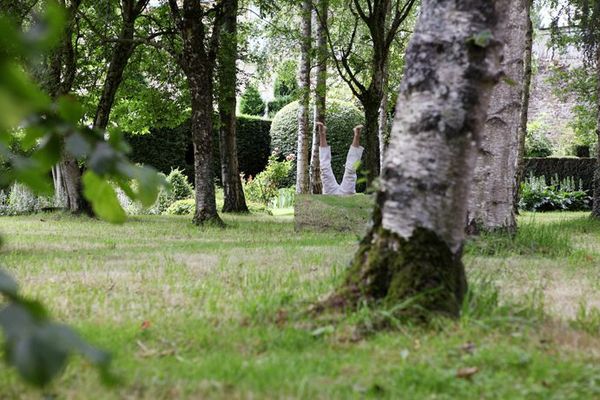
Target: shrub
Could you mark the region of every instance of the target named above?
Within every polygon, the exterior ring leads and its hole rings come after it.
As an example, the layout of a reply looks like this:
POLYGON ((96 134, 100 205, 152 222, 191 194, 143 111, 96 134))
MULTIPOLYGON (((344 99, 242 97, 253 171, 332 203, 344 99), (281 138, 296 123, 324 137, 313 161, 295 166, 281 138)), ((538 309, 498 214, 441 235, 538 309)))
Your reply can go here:
POLYGON ((195 211, 195 199, 185 199, 183 200, 179 200, 170 205, 165 212, 165 214, 170 215, 192 215, 195 211))
POLYGON ((263 116, 265 109, 265 103, 262 98, 257 88, 253 85, 249 85, 246 89, 242 95, 240 99, 240 112, 243 114, 258 116, 263 116))
MULTIPOLYGON (((331 147, 332 153, 332 169, 339 181, 343 175, 345 161, 349 146, 351 145, 354 126, 364 123, 364 114, 356 107, 350 103, 337 100, 329 100, 327 103, 327 114, 328 142, 331 147)), ((279 111, 273 120, 271 128, 271 148, 280 150, 278 151, 285 156, 292 154, 296 155, 297 149, 297 115, 299 104, 297 101, 289 104, 279 111)), ((295 162, 291 173, 295 175, 295 162)), ((312 131, 312 120, 309 127, 312 131)))
POLYGON ((548 128, 546 124, 538 121, 535 121, 528 124, 525 145, 525 157, 549 157, 553 152, 552 145, 546 135, 548 128))
POLYGON ((519 203, 519 208, 528 211, 585 211, 591 209, 592 199, 585 190, 581 190, 581 182, 577 182, 572 178, 560 180, 556 177, 552 178, 550 184, 547 184, 545 176, 539 177, 529 176, 521 186, 521 195, 519 203))
POLYGON ((261 203, 268 207, 272 201, 279 198, 280 194, 278 189, 282 189, 293 165, 292 157, 288 157, 285 161, 278 161, 279 155, 274 152, 269 159, 266 169, 255 177, 248 180, 244 186, 245 193, 248 199, 252 201, 256 201, 261 203))
POLYGON ((294 97, 290 96, 283 96, 281 97, 277 97, 273 100, 267 103, 268 113, 268 117, 273 118, 281 109, 295 100, 294 97))
POLYGON ((170 188, 161 191, 158 197, 156 205, 157 213, 162 213, 174 203, 177 201, 187 199, 193 196, 194 192, 193 188, 186 177, 181 170, 175 169, 165 178, 170 188))

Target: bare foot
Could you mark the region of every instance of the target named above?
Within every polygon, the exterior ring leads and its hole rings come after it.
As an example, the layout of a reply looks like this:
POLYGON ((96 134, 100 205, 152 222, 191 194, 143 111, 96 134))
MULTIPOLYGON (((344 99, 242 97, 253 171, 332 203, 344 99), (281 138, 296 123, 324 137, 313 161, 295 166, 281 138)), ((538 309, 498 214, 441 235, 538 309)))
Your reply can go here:
POLYGON ((357 148, 360 147, 360 137, 363 127, 363 125, 358 125, 353 129, 354 133, 354 136, 352 146, 357 148))
POLYGON ((320 147, 326 147, 328 146, 327 139, 327 128, 323 123, 319 122, 316 123, 317 129, 318 134, 319 132, 320 140, 320 147))

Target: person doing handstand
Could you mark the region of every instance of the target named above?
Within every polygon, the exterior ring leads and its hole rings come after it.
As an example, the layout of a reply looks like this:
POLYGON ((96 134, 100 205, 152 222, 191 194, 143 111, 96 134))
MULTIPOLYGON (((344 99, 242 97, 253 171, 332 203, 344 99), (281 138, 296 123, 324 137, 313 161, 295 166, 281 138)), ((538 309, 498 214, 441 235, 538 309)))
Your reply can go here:
POLYGON ((321 178, 323 186, 323 194, 338 195, 351 195, 356 193, 356 184, 357 178, 356 165, 361 159, 364 149, 360 144, 360 137, 363 126, 359 125, 354 128, 354 136, 352 144, 349 149, 346 161, 344 175, 341 184, 338 184, 333 172, 331 165, 331 149, 327 143, 327 128, 323 123, 317 122, 317 129, 320 136, 320 147, 319 152, 320 160, 321 178))

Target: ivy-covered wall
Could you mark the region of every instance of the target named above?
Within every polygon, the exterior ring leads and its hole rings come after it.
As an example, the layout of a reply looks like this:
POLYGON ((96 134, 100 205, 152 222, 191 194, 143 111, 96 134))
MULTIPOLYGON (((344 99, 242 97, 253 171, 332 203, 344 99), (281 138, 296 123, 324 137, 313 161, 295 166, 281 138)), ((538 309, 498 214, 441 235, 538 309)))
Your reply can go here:
POLYGON ((587 190, 591 194, 593 190, 593 182, 594 172, 596 165, 596 158, 525 158, 525 176, 533 175, 537 177, 541 176, 545 176, 547 180, 556 175, 562 180, 568 177, 573 177, 577 183, 580 179, 582 183, 582 189, 587 190))

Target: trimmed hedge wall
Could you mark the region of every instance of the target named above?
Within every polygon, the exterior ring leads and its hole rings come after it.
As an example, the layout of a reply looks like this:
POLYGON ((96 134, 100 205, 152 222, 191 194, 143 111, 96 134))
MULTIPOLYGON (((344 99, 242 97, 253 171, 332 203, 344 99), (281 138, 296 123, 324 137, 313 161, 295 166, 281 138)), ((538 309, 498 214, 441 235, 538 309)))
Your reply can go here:
MULTIPOLYGON (((190 128, 190 122, 188 121, 176 128, 161 128, 151 129, 149 133, 140 135, 127 133, 125 136, 132 149, 130 158, 133 162, 152 166, 165 174, 169 174, 171 169, 178 168, 183 171, 190 181, 194 183, 194 159, 190 128)), ((240 172, 244 172, 246 176, 254 176, 266 167, 270 153, 270 133, 271 121, 256 117, 242 115, 237 117, 237 143, 240 172)), ((215 176, 220 182, 220 169, 218 131, 215 126, 213 142, 215 165, 215 176)))
POLYGON ((576 182, 582 181, 583 186, 582 189, 587 190, 590 195, 593 191, 593 182, 594 172, 596 165, 596 158, 525 158, 524 177, 532 175, 537 177, 544 176, 548 179, 556 175, 562 180, 568 177, 574 177, 576 182))

